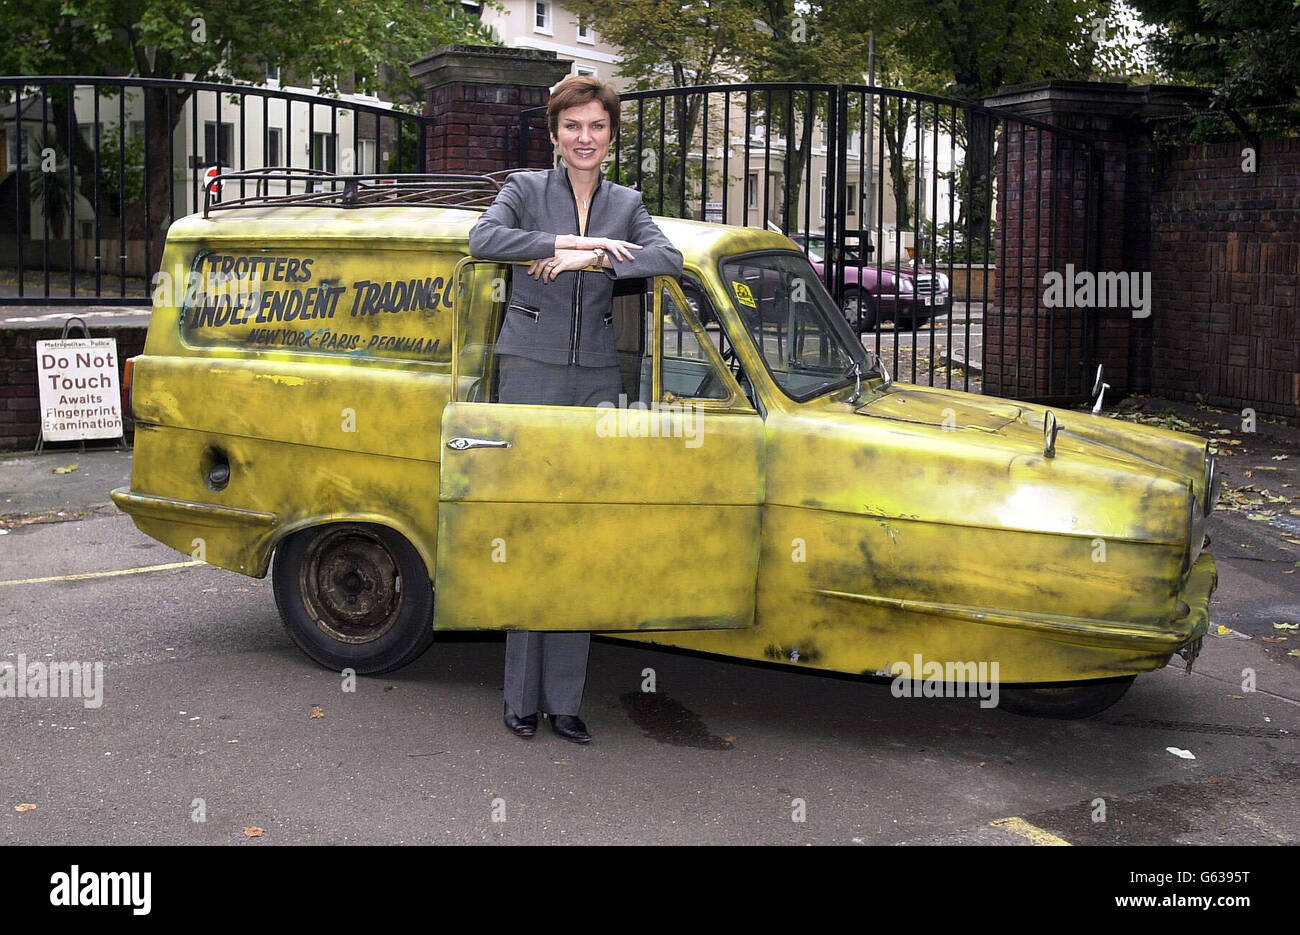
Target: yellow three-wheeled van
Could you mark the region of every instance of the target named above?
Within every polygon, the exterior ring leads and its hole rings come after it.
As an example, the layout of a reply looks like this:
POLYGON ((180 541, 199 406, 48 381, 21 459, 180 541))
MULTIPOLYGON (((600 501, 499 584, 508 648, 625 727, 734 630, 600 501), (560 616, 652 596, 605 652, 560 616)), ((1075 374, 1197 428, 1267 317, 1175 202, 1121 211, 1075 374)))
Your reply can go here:
POLYGON ((273 195, 277 174, 256 172, 259 196, 228 201, 176 222, 168 233, 145 350, 132 364, 131 396, 136 428, 132 485, 112 495, 145 534, 212 564, 258 578, 272 572, 276 604, 294 642, 322 665, 373 673, 407 664, 429 646, 434 630, 500 629, 588 630, 735 657, 850 673, 896 675, 917 663, 947 673, 996 662, 1003 707, 1058 716, 1089 715, 1117 699, 1137 674, 1195 654, 1205 631, 1216 566, 1201 544, 1219 485, 1205 439, 1077 412, 894 382, 856 337, 802 253, 780 233, 665 218, 655 219, 684 256, 683 279, 620 280, 607 326, 615 330, 624 392, 594 408, 504 404, 496 401, 494 342, 518 267, 470 259, 467 234, 496 189, 489 179, 312 177, 312 196, 273 195))

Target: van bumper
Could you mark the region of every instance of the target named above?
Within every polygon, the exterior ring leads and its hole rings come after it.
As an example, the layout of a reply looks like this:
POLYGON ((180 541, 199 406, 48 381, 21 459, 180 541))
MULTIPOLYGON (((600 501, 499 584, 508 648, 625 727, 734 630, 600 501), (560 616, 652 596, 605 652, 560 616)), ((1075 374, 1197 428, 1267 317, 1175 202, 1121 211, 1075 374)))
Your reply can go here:
POLYGON ((258 578, 266 574, 272 541, 278 524, 278 516, 273 513, 137 493, 125 487, 112 490, 111 497, 120 510, 128 514, 141 532, 177 550, 215 566, 258 578))

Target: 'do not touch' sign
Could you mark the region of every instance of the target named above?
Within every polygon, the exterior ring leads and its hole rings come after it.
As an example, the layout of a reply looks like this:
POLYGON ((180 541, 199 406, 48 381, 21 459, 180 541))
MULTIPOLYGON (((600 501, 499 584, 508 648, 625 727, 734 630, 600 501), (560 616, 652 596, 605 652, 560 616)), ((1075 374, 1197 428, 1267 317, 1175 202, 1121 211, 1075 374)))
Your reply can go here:
POLYGON ((44 341, 36 342, 42 433, 44 441, 62 441, 120 437, 123 431, 116 342, 114 338, 94 338, 44 341))

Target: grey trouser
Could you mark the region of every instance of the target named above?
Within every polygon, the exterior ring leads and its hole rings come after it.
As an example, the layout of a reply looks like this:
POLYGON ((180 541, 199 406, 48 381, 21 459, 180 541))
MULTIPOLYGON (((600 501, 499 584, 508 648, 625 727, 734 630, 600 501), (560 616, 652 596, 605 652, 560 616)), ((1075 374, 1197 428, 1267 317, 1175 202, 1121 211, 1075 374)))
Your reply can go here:
MULTIPOLYGON (((578 715, 584 690, 590 637, 588 632, 555 632, 520 631, 507 633, 504 681, 504 701, 517 716, 525 717, 541 710, 553 715, 578 715)), ((618 367, 590 368, 573 365, 553 365, 511 355, 500 355, 498 402, 542 405, 595 406, 604 401, 616 404, 622 388, 618 367)))

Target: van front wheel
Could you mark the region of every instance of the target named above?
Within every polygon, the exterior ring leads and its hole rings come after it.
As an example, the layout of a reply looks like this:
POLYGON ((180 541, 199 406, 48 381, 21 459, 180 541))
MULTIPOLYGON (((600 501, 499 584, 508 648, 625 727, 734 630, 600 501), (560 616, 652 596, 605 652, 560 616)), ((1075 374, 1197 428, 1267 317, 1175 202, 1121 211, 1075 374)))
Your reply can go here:
POLYGON ((337 672, 349 667, 359 674, 376 674, 400 668, 420 656, 432 642, 433 589, 424 564, 414 547, 401 535, 385 527, 371 524, 347 523, 315 527, 291 535, 276 548, 272 573, 275 599, 283 624, 296 645, 318 663, 337 672))
POLYGON ((1035 688, 1001 688, 999 708, 1019 715, 1063 719, 1082 719, 1098 714, 1117 702, 1133 683, 1135 675, 1116 678, 1074 683, 1067 683, 1035 688))

